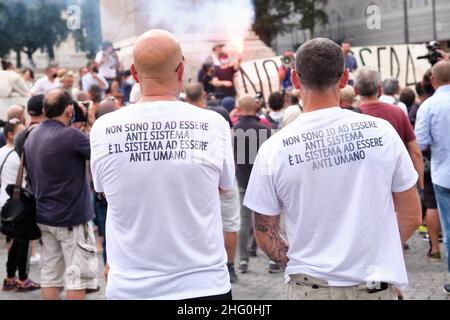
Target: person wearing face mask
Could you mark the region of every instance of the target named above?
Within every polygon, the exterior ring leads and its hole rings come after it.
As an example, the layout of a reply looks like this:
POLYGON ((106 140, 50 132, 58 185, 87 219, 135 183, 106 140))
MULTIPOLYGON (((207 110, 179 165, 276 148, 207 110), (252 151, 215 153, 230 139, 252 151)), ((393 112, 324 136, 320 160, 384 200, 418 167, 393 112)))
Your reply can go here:
POLYGON ((45 76, 37 80, 35 84, 31 90, 31 94, 34 96, 35 95, 45 94, 53 89, 54 89, 58 88, 60 84, 57 80, 58 74, 58 68, 55 66, 48 66, 45 71, 45 76))
POLYGON ((216 67, 212 83, 216 88, 217 96, 218 99, 222 99, 226 97, 236 97, 236 90, 234 84, 234 78, 235 74, 240 68, 241 58, 237 59, 236 63, 230 65, 229 56, 225 53, 219 54, 220 66, 216 67))

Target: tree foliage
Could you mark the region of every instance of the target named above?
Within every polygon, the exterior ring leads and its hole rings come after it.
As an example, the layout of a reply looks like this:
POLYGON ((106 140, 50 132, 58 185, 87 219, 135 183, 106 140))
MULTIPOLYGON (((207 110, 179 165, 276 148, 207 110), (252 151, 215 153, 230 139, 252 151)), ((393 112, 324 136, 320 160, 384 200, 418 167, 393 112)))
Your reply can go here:
POLYGON ((287 31, 289 31, 289 27, 283 21, 292 14, 292 1, 286 0, 254 0, 255 14, 255 22, 252 28, 266 45, 270 46, 272 41, 278 34, 282 34, 287 31))
POLYGON ((311 37, 314 37, 317 24, 322 25, 328 23, 328 15, 325 10, 325 6, 329 0, 254 0, 255 14, 255 22, 252 28, 266 44, 270 46, 272 42, 279 34, 283 34, 288 31, 291 31, 293 27, 297 27, 302 30, 309 30, 311 37), (286 19, 298 17, 300 17, 295 25, 290 25, 286 23, 286 19))
MULTIPOLYGON (((0 4, 0 40, 0 58, 6 55, 11 51, 17 52, 17 66, 21 67, 20 53, 25 53, 29 59, 30 63, 34 66, 33 56, 36 51, 41 50, 47 53, 50 59, 54 59, 55 55, 54 51, 61 43, 67 39, 70 34, 73 34, 78 44, 82 50, 89 51, 94 47, 94 43, 89 43, 86 36, 86 29, 90 28, 93 29, 92 24, 87 23, 83 26, 85 29, 72 31, 68 28, 66 18, 64 15, 68 5, 75 2, 72 0, 3 0, 0 4)), ((87 17, 86 21, 89 20, 90 5, 98 3, 96 1, 86 0, 80 2, 85 5, 85 13, 87 17)))
POLYGON ((328 15, 325 11, 324 8, 328 1, 329 0, 297 0, 293 1, 294 7, 296 12, 302 16, 300 23, 300 28, 303 30, 309 30, 311 38, 314 38, 317 24, 323 25, 328 23, 328 15))

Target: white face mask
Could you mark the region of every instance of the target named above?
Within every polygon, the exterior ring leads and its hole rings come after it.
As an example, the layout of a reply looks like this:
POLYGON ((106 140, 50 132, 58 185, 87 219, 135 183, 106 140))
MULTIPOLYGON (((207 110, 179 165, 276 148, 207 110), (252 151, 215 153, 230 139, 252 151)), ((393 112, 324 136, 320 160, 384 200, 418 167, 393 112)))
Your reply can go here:
POLYGON ((230 62, 229 61, 228 59, 223 59, 221 60, 220 61, 221 65, 226 65, 230 62))

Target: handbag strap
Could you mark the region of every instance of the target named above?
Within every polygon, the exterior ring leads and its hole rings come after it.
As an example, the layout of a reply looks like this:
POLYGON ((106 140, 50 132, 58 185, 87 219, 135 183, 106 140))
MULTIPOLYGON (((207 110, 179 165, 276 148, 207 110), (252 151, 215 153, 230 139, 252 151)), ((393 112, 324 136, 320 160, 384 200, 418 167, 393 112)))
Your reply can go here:
POLYGON ((13 194, 12 198, 18 200, 16 199, 20 199, 20 195, 22 187, 24 171, 24 152, 23 150, 21 157, 20 164, 17 176, 15 186, 14 184, 13 194))
POLYGON ((39 125, 35 124, 34 124, 28 128, 25 135, 25 139, 23 144, 21 150, 20 164, 13 191, 13 195, 12 198, 18 200, 16 199, 20 199, 20 195, 21 193, 23 180, 25 164, 25 143, 28 138, 28 137, 33 130, 39 125))
POLYGON ((0 168, 0 187, 1 185, 1 176, 4 166, 6 162, 9 157, 15 150, 14 149, 10 151, 6 156, 0 168))

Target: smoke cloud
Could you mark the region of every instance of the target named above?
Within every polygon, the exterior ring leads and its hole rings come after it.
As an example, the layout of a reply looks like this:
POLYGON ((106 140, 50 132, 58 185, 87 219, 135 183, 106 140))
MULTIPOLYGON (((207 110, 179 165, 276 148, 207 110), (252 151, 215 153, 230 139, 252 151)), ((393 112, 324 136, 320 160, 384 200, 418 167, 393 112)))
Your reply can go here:
POLYGON ((182 0, 155 0, 146 2, 147 11, 149 15, 149 26, 156 28, 163 28, 170 31, 178 36, 193 36, 200 40, 210 40, 211 35, 220 35, 224 40, 243 39, 251 27, 254 20, 254 11, 252 0, 194 0, 190 1, 182 0))

